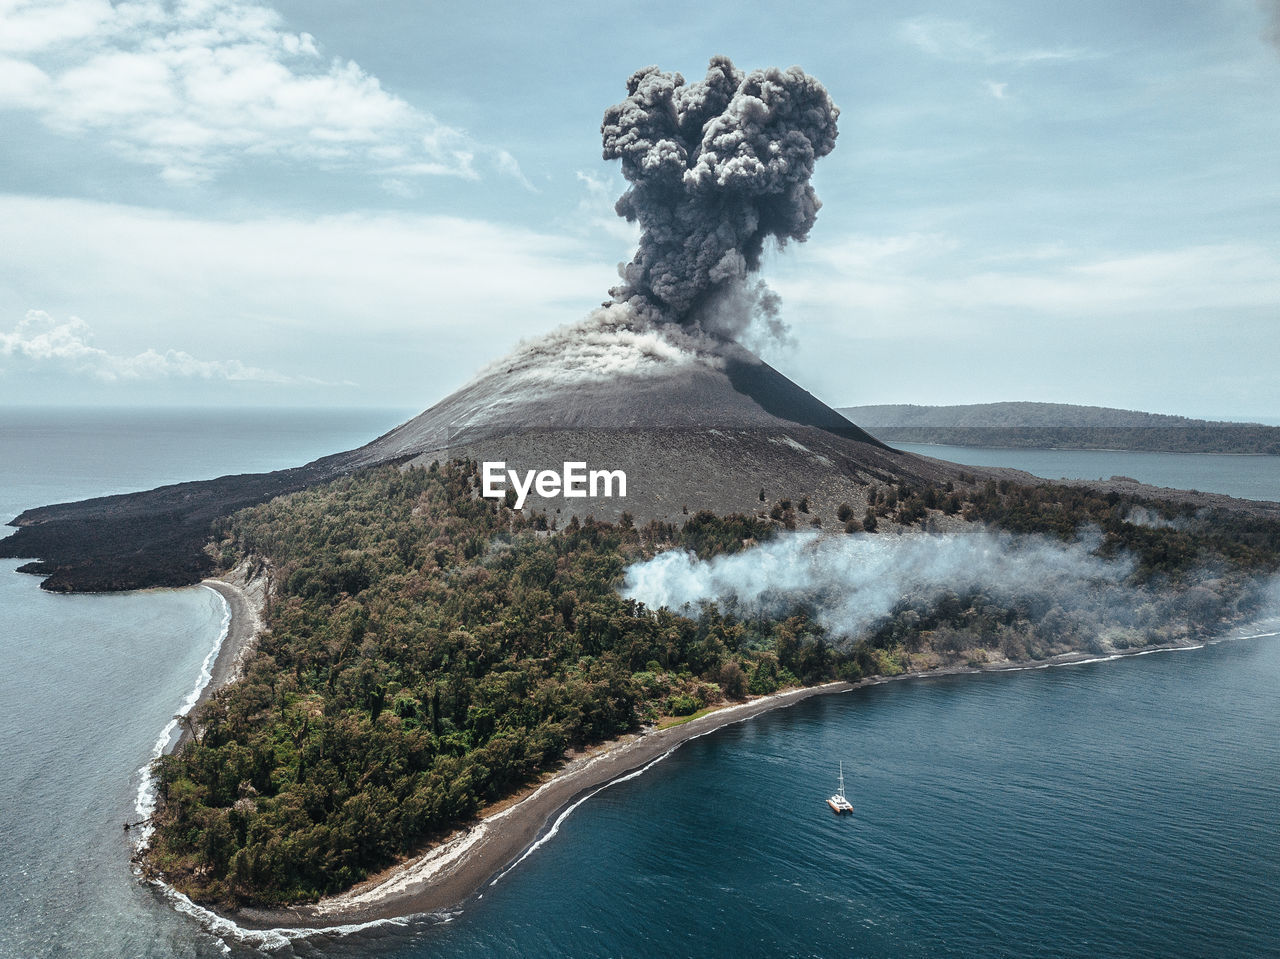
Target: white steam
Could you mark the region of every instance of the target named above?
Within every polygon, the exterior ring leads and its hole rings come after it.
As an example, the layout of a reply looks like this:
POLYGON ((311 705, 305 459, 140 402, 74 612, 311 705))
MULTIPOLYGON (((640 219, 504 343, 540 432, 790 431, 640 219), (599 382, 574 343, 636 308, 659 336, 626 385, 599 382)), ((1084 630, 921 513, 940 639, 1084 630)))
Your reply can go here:
POLYGON ((714 369, 723 368, 723 345, 705 334, 671 325, 647 323, 627 304, 611 304, 595 310, 585 320, 559 328, 541 337, 520 343, 511 353, 482 370, 476 379, 502 373, 504 385, 521 392, 568 387, 609 381, 622 377, 646 379, 666 375, 679 369, 699 365, 714 369))
POLYGON ((739 553, 702 561, 686 551, 671 550, 629 568, 622 594, 655 609, 691 610, 708 601, 740 615, 786 615, 800 606, 812 610, 818 622, 833 636, 854 637, 889 615, 904 601, 929 601, 950 592, 960 595, 979 592, 996 601, 1014 600, 1028 594, 1046 595, 1068 614, 1133 603, 1136 592, 1120 585, 1133 570, 1132 560, 1097 557, 1086 542, 1065 543, 1036 536, 1021 537, 981 529, 959 533, 824 537, 812 531, 796 532, 739 553))

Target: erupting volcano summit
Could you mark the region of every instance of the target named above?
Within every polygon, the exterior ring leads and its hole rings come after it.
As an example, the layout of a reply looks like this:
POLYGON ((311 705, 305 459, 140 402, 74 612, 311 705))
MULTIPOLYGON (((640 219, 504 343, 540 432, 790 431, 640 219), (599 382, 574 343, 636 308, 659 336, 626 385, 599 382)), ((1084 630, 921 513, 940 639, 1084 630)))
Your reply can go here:
POLYGON ((766 242, 805 241, 821 206, 809 182, 817 160, 834 149, 838 112, 823 86, 797 67, 740 72, 726 57, 715 57, 699 83, 649 66, 630 76, 624 101, 607 109, 601 131, 605 158, 619 159, 630 186, 617 203, 618 214, 641 224, 641 243, 606 304, 583 321, 523 345, 426 412, 363 447, 277 473, 227 477, 28 511, 14 521, 19 533, 0 542, 0 556, 41 556, 23 569, 46 576, 49 590, 120 589, 196 582, 212 565, 204 550, 213 520, 243 507, 380 463, 417 464, 456 457, 502 462, 519 471, 557 469, 570 460, 627 473, 626 498, 530 498, 525 508, 546 510, 551 524, 572 514, 674 521, 699 510, 753 513, 775 498, 809 498, 816 519, 843 502, 859 505, 869 484, 902 481, 929 483, 954 475, 951 466, 890 450, 765 363, 741 344, 744 337, 782 334, 778 298, 754 277, 766 242))

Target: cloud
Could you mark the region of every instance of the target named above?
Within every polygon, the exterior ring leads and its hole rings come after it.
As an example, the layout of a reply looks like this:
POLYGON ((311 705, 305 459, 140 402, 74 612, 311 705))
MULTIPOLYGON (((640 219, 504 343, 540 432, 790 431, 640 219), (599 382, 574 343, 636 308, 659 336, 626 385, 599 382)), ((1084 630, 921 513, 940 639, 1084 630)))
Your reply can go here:
POLYGON ((1013 314, 1025 323, 1040 319, 1082 330, 1093 325, 1141 315, 1158 317, 1166 326, 1188 316, 1201 326, 1206 316, 1272 310, 1280 298, 1280 262, 1268 247, 1248 242, 1194 245, 1133 253, 1078 250, 1056 245, 1016 251, 1004 256, 970 256, 959 239, 938 233, 891 236, 849 236, 796 252, 801 271, 780 263, 774 283, 791 306, 858 317, 857 324, 866 333, 932 329, 935 321, 954 329, 957 322, 982 316, 989 325, 1013 314))
POLYGON ((998 246, 970 233, 926 232, 900 235, 849 235, 798 248, 771 268, 771 282, 786 301, 789 317, 809 331, 794 355, 770 360, 821 398, 836 405, 859 403, 952 403, 1028 399, 1158 410, 1214 418, 1254 419, 1277 407, 1280 396, 1269 366, 1280 348, 1275 305, 1280 302, 1280 260, 1267 242, 1180 243, 1172 236, 1164 246, 1140 251, 1059 241, 1021 246, 1016 239, 998 246))
POLYGON ((166 179, 177 182, 206 180, 247 157, 341 169, 355 169, 392 179, 442 175, 476 179, 482 167, 526 182, 510 153, 485 146, 389 92, 354 61, 327 57, 314 36, 284 30, 279 14, 252 0, 135 0, 114 5, 103 0, 0 0, 0 107, 32 111, 47 127, 71 137, 96 137, 112 151, 128 159, 158 168, 166 179))
POLYGON ((200 360, 183 351, 150 349, 133 356, 117 355, 91 345, 92 332, 87 324, 77 316, 61 322, 42 311, 30 310, 11 333, 0 333, 0 359, 9 361, 0 366, 0 373, 24 363, 55 367, 62 371, 92 378, 103 383, 176 379, 194 379, 283 384, 318 381, 290 377, 274 371, 246 365, 238 360, 218 361, 200 360))
POLYGON ((1099 315, 1126 315, 1137 309, 1182 313, 1199 310, 1273 307, 1280 299, 1280 266, 1271 250, 1246 243, 1208 244, 1131 254, 1079 257, 1036 273, 1018 274, 1004 271, 976 272, 947 285, 946 292, 960 302, 1020 310, 1030 309, 1068 316, 1099 315))
POLYGON ((1016 50, 1003 47, 987 33, 978 30, 965 22, 939 17, 923 16, 907 20, 902 24, 901 35, 909 43, 929 55, 946 61, 1017 66, 1056 61, 1074 61, 1094 58, 1096 54, 1078 48, 1062 47, 1053 49, 1039 48, 1016 50))
POLYGON ((217 358, 227 349, 248 365, 308 374, 333 383, 351 379, 363 385, 362 402, 395 395, 397 403, 438 398, 519 340, 584 317, 601 299, 632 242, 597 232, 543 231, 447 216, 400 213, 359 213, 319 216, 256 216, 216 219, 80 200, 0 196, 0 316, 19 317, 34 307, 59 317, 88 316, 101 341, 117 353, 134 355, 155 344, 179 344, 193 356, 217 358))
POLYGON ((638 241, 640 234, 639 225, 618 216, 615 209, 616 199, 622 188, 615 182, 590 172, 580 170, 575 173, 582 190, 573 221, 565 225, 578 231, 595 230, 609 235, 633 247, 638 241))
POLYGON ((996 99, 1003 100, 1008 98, 1008 83, 1004 82, 985 81, 986 88, 991 95, 996 99))

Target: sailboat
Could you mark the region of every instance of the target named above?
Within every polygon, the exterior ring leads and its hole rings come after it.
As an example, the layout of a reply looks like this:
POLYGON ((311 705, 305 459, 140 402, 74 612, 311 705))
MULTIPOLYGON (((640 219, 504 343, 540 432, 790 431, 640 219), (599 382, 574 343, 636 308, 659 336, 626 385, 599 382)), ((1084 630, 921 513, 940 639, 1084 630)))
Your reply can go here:
POLYGON ((853 812, 853 808, 851 804, 847 799, 845 795, 845 787, 843 775, 843 765, 841 761, 840 766, 839 785, 836 793, 827 800, 828 804, 836 814, 844 814, 853 812))

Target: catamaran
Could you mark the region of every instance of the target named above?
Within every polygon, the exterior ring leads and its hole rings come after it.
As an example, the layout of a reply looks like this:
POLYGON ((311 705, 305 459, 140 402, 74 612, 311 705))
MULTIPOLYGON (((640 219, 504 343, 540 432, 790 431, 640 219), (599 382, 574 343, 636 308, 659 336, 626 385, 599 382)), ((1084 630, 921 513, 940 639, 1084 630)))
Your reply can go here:
POLYGON ((837 792, 827 800, 828 804, 836 814, 844 814, 853 812, 853 808, 851 804, 847 799, 845 795, 845 787, 843 775, 843 765, 841 761, 840 765, 839 784, 837 792))

